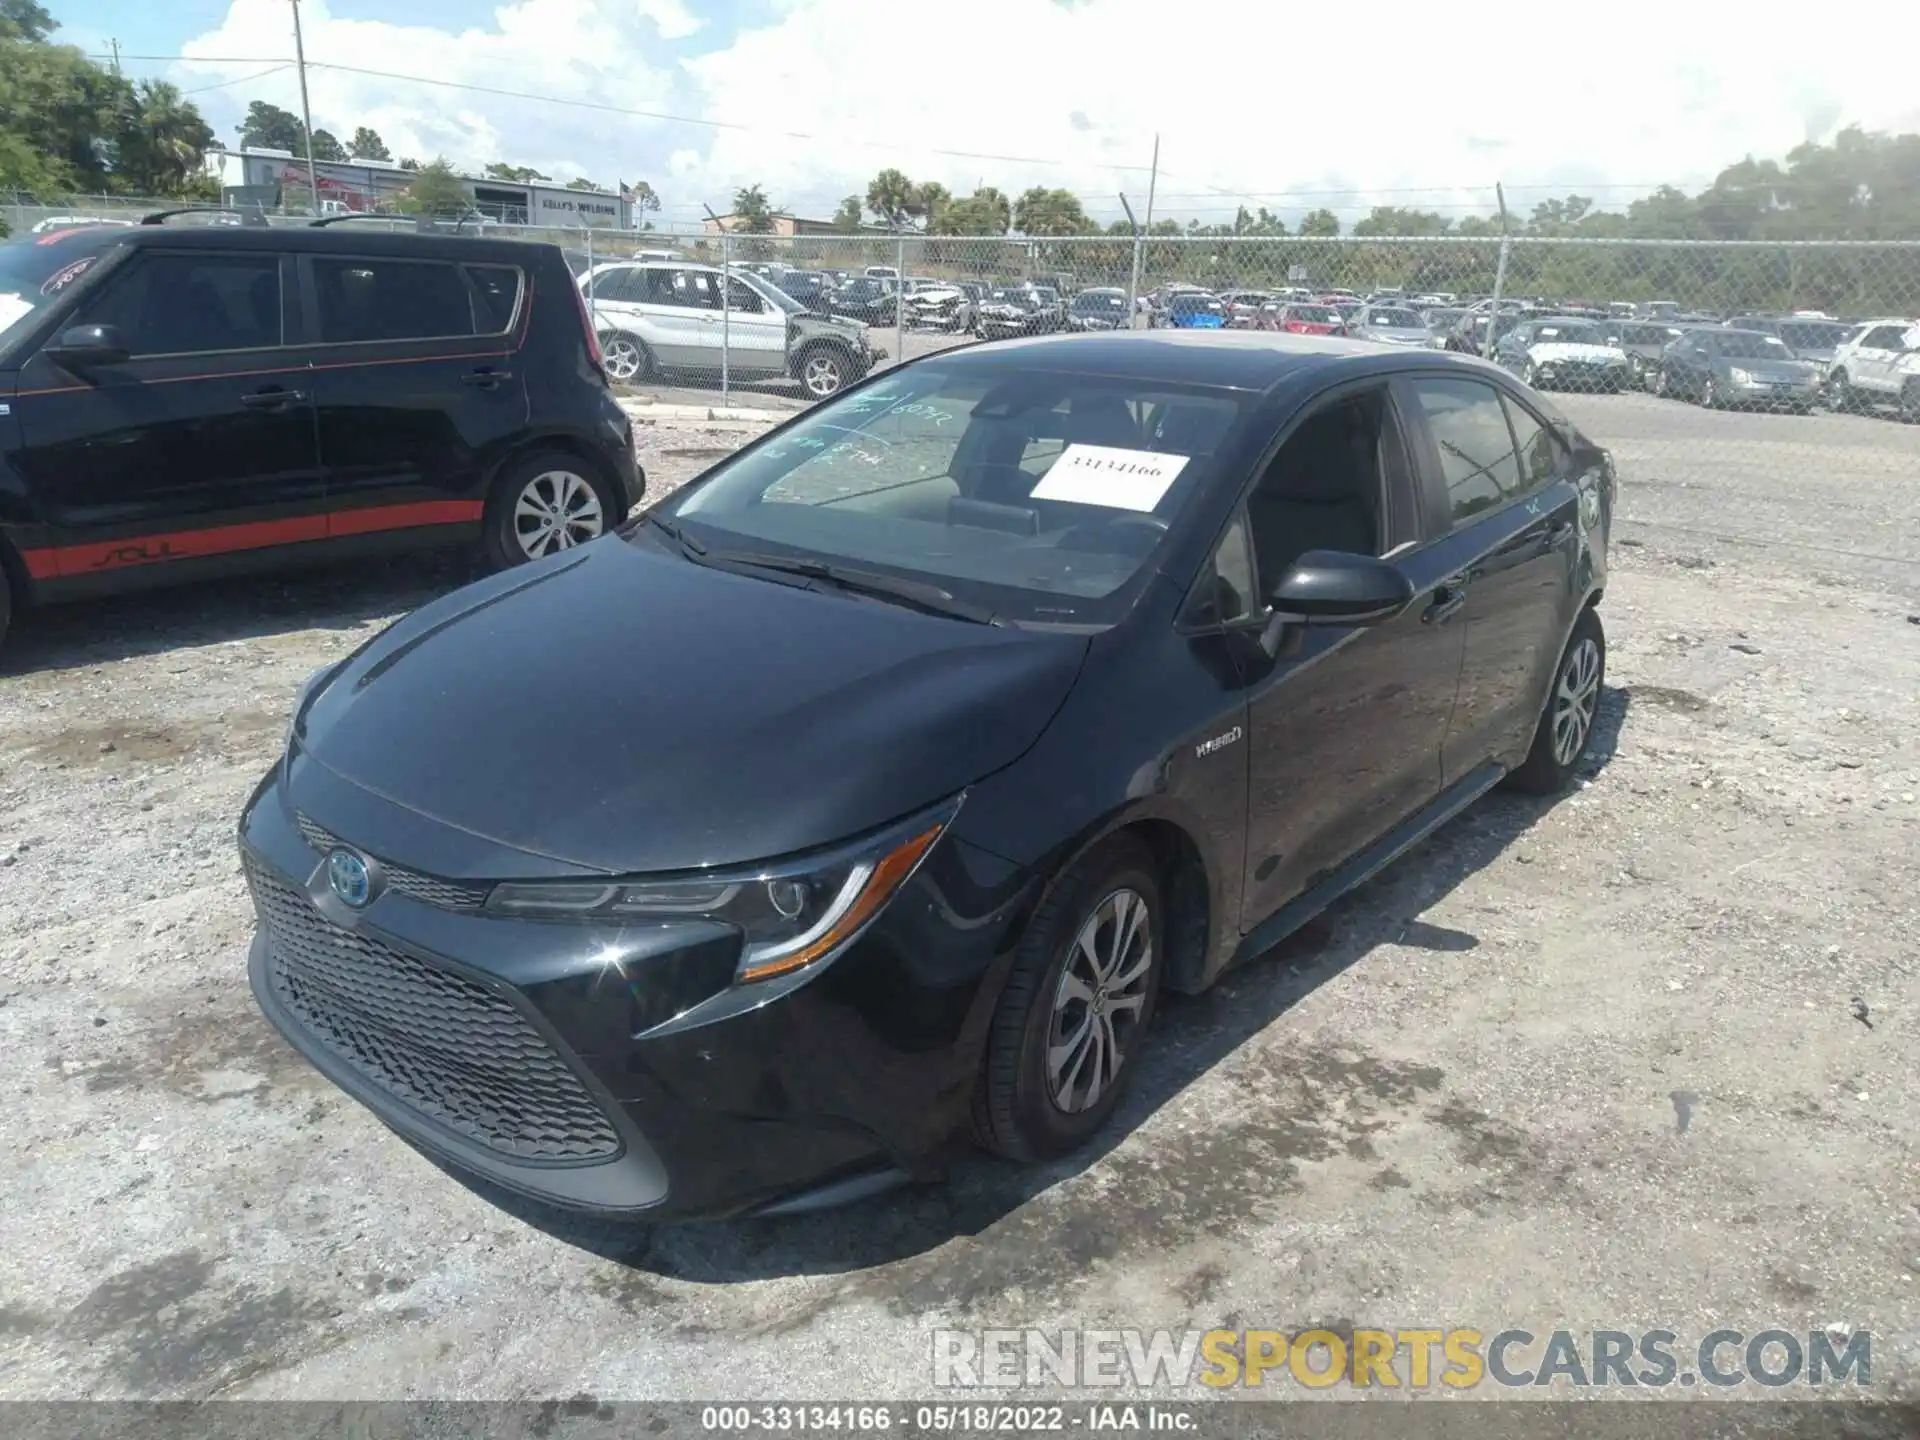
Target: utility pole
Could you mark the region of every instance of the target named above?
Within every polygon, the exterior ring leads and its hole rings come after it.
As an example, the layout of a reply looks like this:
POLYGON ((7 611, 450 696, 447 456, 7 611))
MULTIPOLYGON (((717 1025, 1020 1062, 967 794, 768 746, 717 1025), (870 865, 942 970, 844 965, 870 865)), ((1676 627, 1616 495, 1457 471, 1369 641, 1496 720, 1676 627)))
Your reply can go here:
POLYGON ((1496 196, 1500 215, 1501 237, 1491 309, 1489 316, 1487 337, 1482 350, 1483 357, 1490 358, 1499 336, 1498 329, 1510 251, 1510 239, 1509 218, 1502 185, 1496 182, 1496 196))
POLYGON ((120 48, 117 38, 113 38, 109 41, 112 54, 112 66, 116 76, 121 75, 120 48))
POLYGON ((1142 264, 1142 242, 1141 230, 1125 194, 1121 192, 1118 196, 1133 235, 1132 255, 1129 281, 1126 294, 1126 311, 1128 318, 1128 329, 1132 328, 1142 264))
POLYGON ((313 151, 312 127, 299 5, 299 0, 290 0, 293 16, 297 66, 302 105, 302 121, 304 129, 306 162, 308 166, 310 196, 313 213, 316 217, 321 213, 317 177, 313 151))
MULTIPOLYGON (((1149 184, 1145 209, 1145 221, 1141 228, 1143 236, 1150 236, 1157 179, 1158 158, 1160 146, 1160 136, 1156 133, 1154 139, 1149 184)), ((1133 290, 1137 291, 1140 278, 1141 261, 1144 251, 1144 241, 1136 249, 1133 290)), ((1133 328, 1135 323, 1132 307, 1136 302, 1130 294, 1129 328, 1133 328)))

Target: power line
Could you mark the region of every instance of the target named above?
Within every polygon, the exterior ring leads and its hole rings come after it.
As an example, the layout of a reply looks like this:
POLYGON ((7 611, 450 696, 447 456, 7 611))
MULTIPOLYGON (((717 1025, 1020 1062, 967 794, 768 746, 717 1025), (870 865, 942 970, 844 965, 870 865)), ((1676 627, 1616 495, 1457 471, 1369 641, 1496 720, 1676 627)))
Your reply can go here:
MULTIPOLYGON (((893 142, 776 129, 769 127, 689 116, 593 101, 548 95, 309 59, 306 67, 375 78, 679 124, 820 143, 833 143, 897 152, 904 151, 953 158, 1062 169, 1081 164, 1113 171, 1147 173, 1150 167, 1091 161, 1075 161, 900 144, 893 142)), ((121 58, 156 62, 231 63, 260 63, 266 57, 207 57, 187 55, 128 55, 121 58)))
POLYGON ((276 65, 254 74, 181 91, 183 97, 220 89, 261 79, 292 68, 291 62, 276 65))

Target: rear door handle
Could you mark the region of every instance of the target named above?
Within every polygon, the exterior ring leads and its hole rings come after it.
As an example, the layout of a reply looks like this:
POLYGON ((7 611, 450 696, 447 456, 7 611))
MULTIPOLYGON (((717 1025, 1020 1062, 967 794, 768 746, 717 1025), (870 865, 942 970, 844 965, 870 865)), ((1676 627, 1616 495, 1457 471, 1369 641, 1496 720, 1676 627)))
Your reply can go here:
POLYGON ((495 388, 502 383, 512 379, 511 371, 490 369, 477 369, 461 375, 460 380, 462 384, 485 389, 495 388))
POLYGON ((274 388, 248 394, 242 397, 241 403, 248 408, 261 409, 274 409, 303 402, 306 397, 302 392, 278 388, 274 388))

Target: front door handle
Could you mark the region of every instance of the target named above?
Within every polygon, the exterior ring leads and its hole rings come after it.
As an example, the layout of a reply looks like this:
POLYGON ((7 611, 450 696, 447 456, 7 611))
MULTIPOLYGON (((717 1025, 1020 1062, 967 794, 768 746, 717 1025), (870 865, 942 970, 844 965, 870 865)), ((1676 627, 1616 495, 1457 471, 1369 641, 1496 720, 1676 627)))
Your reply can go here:
POLYGON ((1431 625, 1445 624, 1466 604, 1466 580, 1462 577, 1456 577, 1437 586, 1433 593, 1433 599, 1423 612, 1421 618, 1424 623, 1431 625))
POLYGON ((482 368, 465 373, 459 378, 462 384, 485 389, 492 389, 512 378, 511 371, 482 368))
POLYGON ((271 388, 242 396, 241 403, 248 408, 261 409, 275 409, 303 402, 306 398, 302 392, 280 388, 271 388))

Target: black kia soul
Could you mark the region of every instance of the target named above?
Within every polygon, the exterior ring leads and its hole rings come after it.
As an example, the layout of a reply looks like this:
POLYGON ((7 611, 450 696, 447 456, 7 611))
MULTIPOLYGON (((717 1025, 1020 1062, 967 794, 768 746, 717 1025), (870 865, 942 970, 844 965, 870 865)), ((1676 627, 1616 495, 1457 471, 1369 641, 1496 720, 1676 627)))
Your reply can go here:
POLYGON ((790 421, 606 540, 499 575, 427 605, 306 685, 283 757, 246 805, 239 838, 260 921, 250 971, 262 1010, 313 1063, 426 1152, 514 1190, 602 1213, 661 1219, 795 1211, 936 1173, 962 1133, 1015 1158, 1060 1154, 1098 1131, 1139 1062, 1163 988, 1195 992, 1382 867, 1503 779, 1540 792, 1566 784, 1591 738, 1605 659, 1598 603, 1615 490, 1611 459, 1530 391, 1478 359, 1253 334, 1164 331, 1047 339, 949 352, 890 371, 790 421))
POLYGON ((512 565, 598 536, 623 520, 644 486, 633 458, 630 423, 612 398, 577 288, 555 246, 325 224, 282 228, 160 224, 80 227, 0 246, 0 636, 14 607, 373 550, 483 543, 495 564, 512 565))

